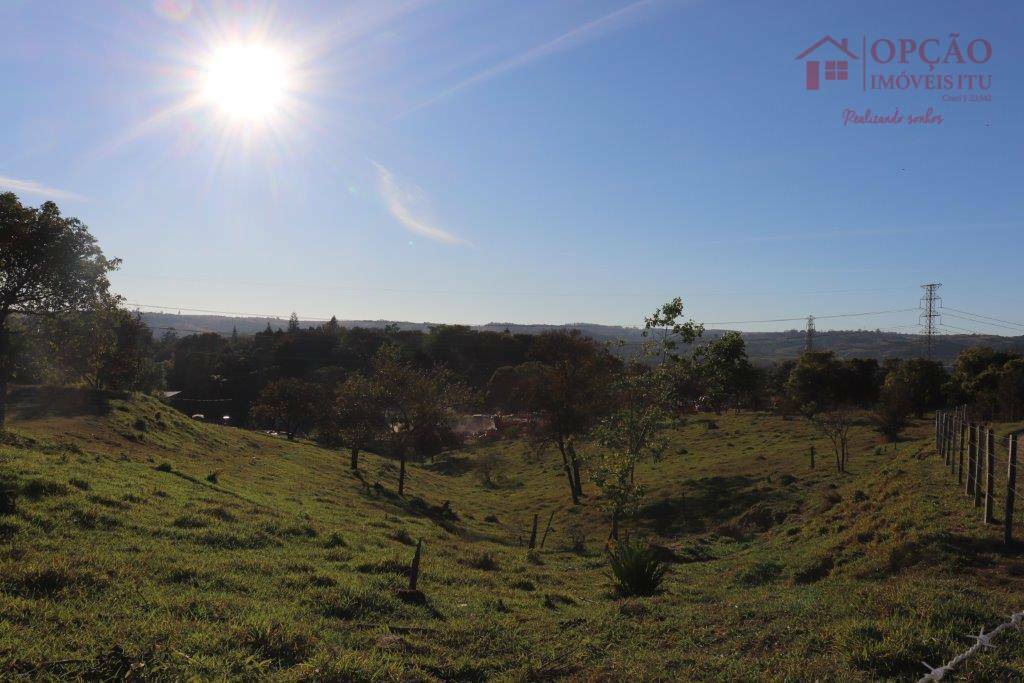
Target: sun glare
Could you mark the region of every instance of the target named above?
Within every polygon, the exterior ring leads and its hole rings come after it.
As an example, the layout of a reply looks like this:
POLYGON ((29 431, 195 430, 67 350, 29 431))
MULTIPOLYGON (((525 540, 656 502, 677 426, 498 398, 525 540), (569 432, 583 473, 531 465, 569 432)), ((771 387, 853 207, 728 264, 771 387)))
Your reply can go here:
POLYGON ((267 119, 276 113, 282 105, 289 88, 289 75, 286 61, 280 53, 265 45, 252 44, 224 46, 214 51, 206 65, 203 95, 206 100, 232 119, 257 122, 267 119))

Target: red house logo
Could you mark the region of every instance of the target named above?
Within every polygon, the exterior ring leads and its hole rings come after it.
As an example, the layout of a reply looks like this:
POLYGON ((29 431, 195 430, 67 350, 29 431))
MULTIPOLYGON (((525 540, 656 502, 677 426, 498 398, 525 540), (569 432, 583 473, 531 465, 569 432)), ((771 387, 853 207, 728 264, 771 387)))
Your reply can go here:
MULTIPOLYGON (((824 65, 824 77, 826 81, 847 81, 849 64, 848 59, 857 60, 857 56, 848 49, 848 39, 838 41, 827 35, 796 56, 797 61, 804 59, 826 44, 831 45, 836 56, 842 56, 842 59, 825 60, 824 65)), ((806 63, 806 90, 816 90, 820 89, 821 71, 821 62, 816 59, 808 59, 806 63)))

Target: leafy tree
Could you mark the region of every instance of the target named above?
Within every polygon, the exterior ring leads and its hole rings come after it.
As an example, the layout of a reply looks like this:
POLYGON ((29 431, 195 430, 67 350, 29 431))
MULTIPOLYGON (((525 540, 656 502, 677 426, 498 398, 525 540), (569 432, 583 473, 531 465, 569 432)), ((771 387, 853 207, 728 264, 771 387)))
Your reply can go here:
POLYGON ((322 401, 322 390, 317 385, 293 378, 286 378, 270 382, 260 393, 252 412, 257 421, 279 428, 284 432, 289 440, 294 440, 296 435, 314 424, 322 401))
POLYGON ((350 450, 350 466, 352 470, 358 470, 358 458, 361 451, 369 447, 384 434, 387 426, 385 421, 380 387, 374 380, 360 373, 356 373, 351 375, 338 387, 329 422, 340 443, 350 450))
POLYGON ((289 319, 288 328, 288 333, 295 333, 299 332, 300 328, 298 316, 295 312, 292 312, 289 319))
POLYGON ((877 360, 873 358, 852 358, 843 362, 842 372, 842 391, 845 400, 851 404, 863 407, 868 407, 875 403, 878 399, 884 376, 877 360))
POLYGON ((704 399, 710 407, 719 410, 737 402, 742 394, 753 386, 754 370, 747 357, 745 343, 740 332, 727 332, 724 336, 699 347, 693 353, 692 366, 704 399))
POLYGON ((842 382, 843 377, 842 364, 837 360, 832 352, 806 352, 801 356, 793 367, 786 382, 786 393, 791 403, 802 408, 812 406, 816 409, 826 409, 840 403, 843 397, 842 382))
POLYGON ((1024 404, 1024 358, 1017 357, 1007 361, 1000 369, 998 375, 998 393, 1000 409, 1004 417, 1013 422, 1020 418, 1024 404))
POLYGON ((611 413, 595 428, 594 436, 601 449, 591 462, 591 478, 600 491, 602 505, 611 517, 610 539, 618 539, 620 520, 637 512, 640 501, 645 493, 645 487, 635 480, 636 465, 644 458, 659 460, 667 449, 667 441, 662 434, 670 423, 669 401, 670 388, 666 373, 660 368, 651 369, 637 363, 627 368, 620 376, 615 385, 615 406, 611 413))
POLYGON ((525 391, 525 403, 537 416, 532 425, 532 442, 537 447, 555 446, 561 456, 573 504, 578 504, 582 495, 581 460, 576 449, 577 442, 586 436, 608 408, 608 386, 617 361, 602 347, 576 330, 546 332, 537 336, 530 354, 537 364, 532 368, 525 391))
POLYGON ((907 424, 908 419, 913 409, 913 404, 910 388, 895 375, 890 375, 884 384, 880 393, 879 401, 874 413, 874 418, 877 429, 894 443, 898 440, 900 434, 907 424))
POLYGON ((451 435, 449 420, 454 411, 470 402, 470 393, 444 368, 421 369, 402 357, 400 348, 391 342, 381 347, 374 360, 373 381, 378 387, 383 420, 386 426, 384 432, 390 454, 400 460, 398 493, 403 496, 406 473, 406 463, 411 451, 415 449, 434 448, 451 435))
POLYGON ((920 418, 927 411, 939 408, 945 403, 944 386, 947 382, 947 375, 941 362, 921 358, 903 361, 889 376, 893 381, 903 383, 908 389, 912 410, 920 418))
POLYGON ((680 357, 678 351, 680 344, 690 346, 704 331, 703 326, 691 320, 682 320, 684 306, 681 298, 677 297, 659 307, 651 316, 645 318, 644 336, 653 335, 655 343, 654 352, 662 362, 680 357))
POLYGON ((67 380, 83 382, 92 389, 135 390, 148 391, 164 386, 164 368, 153 359, 155 349, 151 332, 139 316, 119 308, 110 301, 90 311, 76 312, 51 321, 45 328, 53 357, 57 359, 67 380))
POLYGON ((120 265, 119 259, 107 259, 86 226, 76 218, 62 216, 56 204, 47 201, 38 208, 24 206, 13 193, 0 193, 0 429, 5 422, 7 385, 13 364, 11 344, 9 340, 9 321, 12 316, 53 315, 90 309, 108 297, 109 283, 106 275, 120 265))

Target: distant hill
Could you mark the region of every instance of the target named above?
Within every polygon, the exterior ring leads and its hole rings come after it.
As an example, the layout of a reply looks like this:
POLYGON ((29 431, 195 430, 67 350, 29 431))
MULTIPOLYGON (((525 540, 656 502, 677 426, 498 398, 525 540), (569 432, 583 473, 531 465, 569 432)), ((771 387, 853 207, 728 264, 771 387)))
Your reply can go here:
MULTIPOLYGON (((818 331, 814 339, 815 349, 834 351, 838 357, 913 358, 924 354, 924 338, 920 335, 870 330, 818 331)), ((241 317, 140 312, 142 319, 159 335, 172 329, 180 335, 203 333, 231 334, 235 330, 243 336, 267 329, 286 329, 288 320, 279 318, 241 317)), ((474 330, 520 334, 536 334, 559 329, 577 329, 598 341, 622 340, 632 349, 644 339, 640 328, 581 323, 559 325, 506 323, 492 322, 469 327, 474 330)), ((797 357, 804 349, 804 331, 795 329, 776 332, 743 332, 752 361, 763 363, 797 357)), ((976 335, 940 335, 934 340, 933 356, 945 363, 952 363, 963 348, 979 345, 1024 352, 1024 336, 976 335)), ((393 324, 400 329, 426 331, 438 323, 377 320, 343 320, 338 323, 343 327, 381 328, 393 324)), ((704 339, 718 338, 728 330, 706 330, 704 339)), ((305 327, 322 325, 322 321, 299 321, 305 327)))

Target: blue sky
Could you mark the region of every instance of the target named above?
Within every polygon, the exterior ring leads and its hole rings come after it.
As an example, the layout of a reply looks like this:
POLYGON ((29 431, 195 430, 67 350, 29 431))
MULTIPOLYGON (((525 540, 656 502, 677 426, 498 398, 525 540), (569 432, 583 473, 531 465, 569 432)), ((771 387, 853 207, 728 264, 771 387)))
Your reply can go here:
MULTIPOLYGON (((923 282, 942 282, 946 306, 1024 323, 1020 248, 1024 139, 1022 3, 618 0, 422 0, 346 2, 59 2, 0 0, 0 183, 34 204, 50 198, 88 224, 108 254, 125 259, 113 284, 131 303, 221 311, 469 323, 495 321, 636 324, 664 299, 680 294, 697 320, 720 322, 914 308, 923 282), (859 62, 850 65, 850 81, 804 90, 804 64, 794 57, 824 35, 847 37, 858 54, 862 38, 941 38, 944 53, 951 33, 990 41, 991 60, 947 71, 991 74, 990 101, 950 103, 937 91, 861 92, 859 62), (182 106, 196 90, 208 53, 222 43, 241 40, 270 43, 289 57, 290 93, 272 123, 229 124, 209 106, 182 106), (842 125, 843 109, 889 113, 897 107, 907 115, 932 110, 944 118, 941 125, 842 125)), ((820 320, 818 328, 877 327, 914 331, 917 313, 820 320)), ((1007 333, 1006 329, 946 317, 950 327, 1007 333)), ((747 330, 789 329, 799 322, 732 324, 747 330)), ((922 73, 921 63, 877 67, 883 73, 922 73)))

